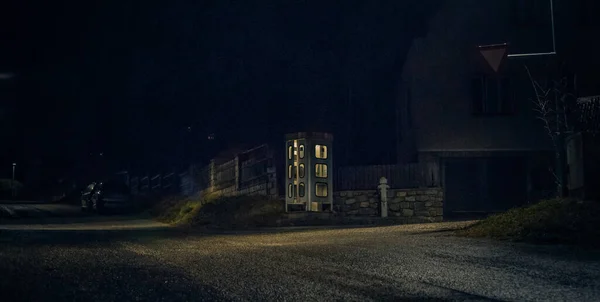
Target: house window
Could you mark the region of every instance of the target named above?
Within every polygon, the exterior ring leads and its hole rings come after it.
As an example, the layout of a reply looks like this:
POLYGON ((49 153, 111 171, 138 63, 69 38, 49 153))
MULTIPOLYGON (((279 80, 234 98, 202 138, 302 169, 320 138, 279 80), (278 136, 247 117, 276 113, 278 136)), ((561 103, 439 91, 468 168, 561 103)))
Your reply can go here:
POLYGON ((318 159, 327 159, 327 146, 323 145, 315 145, 315 157, 318 159))
POLYGON ((293 184, 290 183, 288 186, 288 197, 291 197, 289 198, 293 197, 294 187, 293 189, 293 184))
POLYGON ((328 195, 328 187, 327 183, 325 183, 317 182, 315 185, 315 195, 318 197, 327 197, 328 195))
POLYGON ((305 195, 305 185, 304 183, 300 183, 299 185, 299 189, 298 191, 299 197, 304 197, 305 195))
POLYGON ((327 178, 328 173, 327 170, 327 165, 325 164, 316 164, 315 167, 315 176, 318 178, 327 178))
POLYGON ((288 148, 288 159, 290 159, 291 161, 293 154, 293 147, 290 145, 288 148))
POLYGON ((303 157, 304 159, 305 151, 304 145, 300 145, 299 148, 299 156, 302 160, 303 157))
POLYGON ((292 177, 293 171, 292 173, 293 168, 292 165, 289 165, 288 168, 288 178, 291 179, 292 177))
POLYGON ((514 92, 509 78, 503 77, 480 76, 474 79, 472 85, 472 110, 474 115, 506 115, 514 113, 515 109, 514 98, 514 92))
POLYGON ((305 166, 304 164, 300 164, 299 167, 299 176, 300 178, 304 178, 305 174, 305 166))

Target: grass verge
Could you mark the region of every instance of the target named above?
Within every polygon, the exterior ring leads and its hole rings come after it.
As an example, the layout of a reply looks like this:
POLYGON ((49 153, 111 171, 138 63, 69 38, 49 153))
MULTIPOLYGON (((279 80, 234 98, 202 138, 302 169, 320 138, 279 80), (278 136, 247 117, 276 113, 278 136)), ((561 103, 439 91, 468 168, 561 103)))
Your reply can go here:
POLYGON ((218 197, 210 195, 200 198, 194 198, 172 197, 166 198, 155 204, 151 212, 159 221, 180 226, 210 226, 222 228, 256 227, 277 225, 277 223, 284 211, 284 202, 280 200, 269 199, 261 196, 218 197))
POLYGON ((570 199, 550 199, 525 207, 512 209, 507 212, 492 216, 464 229, 457 231, 458 236, 486 238, 536 243, 554 243, 573 244, 585 246, 600 247, 600 202, 582 201, 570 199))

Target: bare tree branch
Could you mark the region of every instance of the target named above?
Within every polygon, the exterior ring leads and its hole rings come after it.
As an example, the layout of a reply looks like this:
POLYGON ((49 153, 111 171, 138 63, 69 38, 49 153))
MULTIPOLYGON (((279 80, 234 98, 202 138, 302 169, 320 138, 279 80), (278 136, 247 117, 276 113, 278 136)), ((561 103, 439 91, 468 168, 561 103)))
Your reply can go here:
POLYGON ((557 148, 556 135, 554 130, 551 125, 551 118, 553 111, 550 106, 550 102, 547 97, 552 89, 542 87, 539 83, 534 80, 528 67, 525 66, 530 80, 534 89, 536 100, 533 102, 535 106, 534 111, 540 115, 536 117, 544 123, 544 127, 551 138, 553 145, 557 148))
MULTIPOLYGON (((558 141, 559 129, 553 129, 552 124, 552 116, 556 113, 551 104, 550 93, 554 90, 551 88, 545 88, 536 81, 534 79, 528 67, 524 66, 528 75, 533 87, 535 94, 535 99, 533 102, 534 106, 534 111, 538 114, 537 119, 541 120, 547 132, 550 137, 555 150, 558 155, 558 141)), ((561 188, 561 179, 550 167, 549 170, 554 177, 557 188, 561 188)), ((554 93, 555 97, 558 94, 554 93)))

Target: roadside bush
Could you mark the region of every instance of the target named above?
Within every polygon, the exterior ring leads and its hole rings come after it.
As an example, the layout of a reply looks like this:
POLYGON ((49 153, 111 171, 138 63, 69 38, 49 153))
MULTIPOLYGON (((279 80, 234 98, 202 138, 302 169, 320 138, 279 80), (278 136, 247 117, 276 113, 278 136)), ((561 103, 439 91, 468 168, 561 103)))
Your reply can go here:
POLYGON ((538 243, 563 243, 600 246, 600 204, 592 201, 583 201, 571 199, 552 199, 539 202, 530 206, 512 209, 507 212, 495 215, 458 232, 458 235, 472 237, 485 237, 505 240, 522 241, 538 243))
POLYGON ((18 192, 22 190, 23 190, 24 186, 23 184, 15 180, 13 183, 12 179, 0 179, 0 197, 9 197, 13 194, 11 190, 14 185, 14 189, 18 192))
POLYGON ((284 211, 284 205, 283 201, 270 199, 263 196, 220 197, 211 195, 198 198, 170 197, 159 202, 152 208, 151 213, 160 221, 167 223, 183 226, 196 226, 209 225, 224 228, 228 228, 275 225, 280 216, 284 211))
POLYGON ((13 185, 16 190, 20 190, 23 189, 24 185, 18 181, 16 179, 13 183, 12 179, 0 179, 0 191, 6 191, 10 192, 11 189, 13 185))

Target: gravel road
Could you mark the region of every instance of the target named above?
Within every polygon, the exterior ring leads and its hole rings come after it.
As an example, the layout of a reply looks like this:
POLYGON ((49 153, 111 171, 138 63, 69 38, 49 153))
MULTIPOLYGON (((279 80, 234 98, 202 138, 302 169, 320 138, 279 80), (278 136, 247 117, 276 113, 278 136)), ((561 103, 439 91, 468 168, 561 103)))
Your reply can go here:
POLYGON ((111 216, 50 221, 0 225, 0 301, 342 301, 433 300, 466 301, 600 301, 600 253, 592 251, 582 251, 560 246, 536 246, 457 238, 443 229, 456 226, 452 223, 362 228, 286 228, 266 231, 224 232, 217 233, 183 232, 142 217, 111 216))

